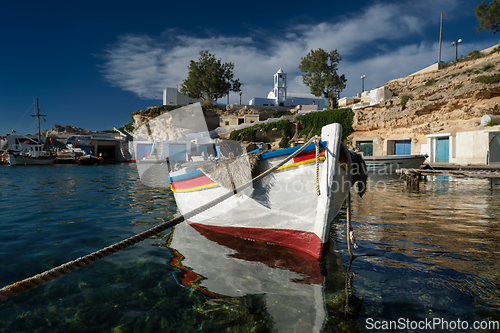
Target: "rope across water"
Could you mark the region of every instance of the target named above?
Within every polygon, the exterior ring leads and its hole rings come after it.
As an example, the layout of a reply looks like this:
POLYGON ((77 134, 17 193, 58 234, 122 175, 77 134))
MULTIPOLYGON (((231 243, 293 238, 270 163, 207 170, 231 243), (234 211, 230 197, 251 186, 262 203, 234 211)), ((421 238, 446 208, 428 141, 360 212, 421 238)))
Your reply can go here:
POLYGON ((233 196, 234 194, 243 190, 265 177, 279 168, 299 154, 311 143, 318 138, 314 136, 300 148, 275 166, 264 172, 238 188, 234 191, 230 191, 206 204, 185 214, 170 220, 131 237, 95 252, 64 264, 57 267, 34 276, 7 286, 0 289, 0 301, 6 300, 10 297, 15 296, 22 292, 24 292, 55 279, 110 255, 168 229, 212 207, 233 196))

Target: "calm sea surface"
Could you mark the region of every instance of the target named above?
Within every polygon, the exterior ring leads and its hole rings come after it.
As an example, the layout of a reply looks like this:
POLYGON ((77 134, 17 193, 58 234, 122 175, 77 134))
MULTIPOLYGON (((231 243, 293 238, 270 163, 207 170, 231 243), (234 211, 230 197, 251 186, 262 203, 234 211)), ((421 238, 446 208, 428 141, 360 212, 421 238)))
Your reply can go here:
MULTIPOLYGON (((0 302, 0 332, 358 332, 379 332, 392 325, 393 331, 426 332, 473 332, 492 331, 496 321, 500 326, 500 181, 435 177, 421 183, 419 191, 409 190, 396 178, 371 177, 367 194, 361 199, 353 194, 353 225, 359 248, 352 250, 357 254, 370 254, 350 261, 345 240, 345 210, 341 211, 332 225, 332 240, 328 256, 320 261, 311 261, 286 249, 206 233, 202 235, 190 227, 181 225, 39 287, 0 302), (431 321, 437 324, 429 330, 431 321)), ((103 248, 170 219, 176 212, 175 200, 169 190, 147 187, 139 181, 135 164, 88 166, 70 165, 19 167, 0 166, 0 287, 16 282, 103 248)))

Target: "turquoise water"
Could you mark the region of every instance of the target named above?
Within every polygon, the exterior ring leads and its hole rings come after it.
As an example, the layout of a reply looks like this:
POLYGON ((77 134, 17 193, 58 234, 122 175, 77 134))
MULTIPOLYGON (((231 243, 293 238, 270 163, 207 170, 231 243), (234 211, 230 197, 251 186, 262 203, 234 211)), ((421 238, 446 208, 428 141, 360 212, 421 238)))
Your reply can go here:
MULTIPOLYGON (((312 332, 366 332, 381 331, 385 320, 409 324, 392 331, 436 331, 414 328, 410 324, 433 320, 467 323, 469 329, 456 331, 482 331, 471 327, 476 322, 500 321, 500 254, 499 249, 500 183, 481 180, 434 177, 421 184, 419 191, 409 190, 396 178, 370 178, 368 193, 361 199, 353 197, 353 224, 359 247, 354 253, 372 255, 359 257, 350 263, 345 240, 345 210, 338 215, 332 226, 331 250, 324 260, 311 262, 286 249, 207 234, 202 235, 179 226, 48 283, 0 303, 0 332, 312 332)), ((169 219, 177 212, 171 191, 146 187, 139 181, 135 164, 96 166, 61 165, 38 167, 0 167, 0 286, 8 285, 110 245, 169 219)), ((450 331, 439 326, 438 331, 450 331)))

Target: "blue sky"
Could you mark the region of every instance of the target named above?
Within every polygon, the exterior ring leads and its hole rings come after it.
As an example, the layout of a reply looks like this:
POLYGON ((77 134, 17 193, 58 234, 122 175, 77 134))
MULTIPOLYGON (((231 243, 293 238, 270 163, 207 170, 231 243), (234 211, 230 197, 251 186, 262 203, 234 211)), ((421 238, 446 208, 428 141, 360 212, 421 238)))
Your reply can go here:
MULTIPOLYGON (((254 97, 266 97, 272 86, 272 75, 281 67, 288 75, 288 92, 309 94, 309 89, 303 85, 298 67, 301 58, 312 49, 338 50, 343 59, 339 66, 339 72, 347 75, 347 86, 340 96, 352 96, 361 91, 361 75, 365 75, 365 89, 377 87, 394 78, 405 76, 437 61, 438 53, 440 12, 444 11, 442 61, 455 59, 455 47, 450 43, 460 37, 459 56, 500 43, 498 36, 490 32, 476 33, 477 20, 473 10, 482 0, 360 1, 341 2, 337 1, 282 2, 264 1, 243 2, 225 1, 214 2, 198 1, 89 1, 81 2, 65 1, 3 1, 0 7, 0 135, 6 135, 14 129, 22 133, 36 133, 36 124, 30 108, 35 97, 39 97, 42 113, 48 115, 42 129, 52 128, 54 124, 78 126, 90 130, 103 130, 121 126, 131 121, 130 112, 162 104, 162 88, 179 86, 186 77, 189 60, 198 58, 199 51, 208 50, 223 61, 235 63, 235 75, 242 81, 243 103, 254 97)), ((233 93, 230 102, 239 103, 239 96, 233 93)))

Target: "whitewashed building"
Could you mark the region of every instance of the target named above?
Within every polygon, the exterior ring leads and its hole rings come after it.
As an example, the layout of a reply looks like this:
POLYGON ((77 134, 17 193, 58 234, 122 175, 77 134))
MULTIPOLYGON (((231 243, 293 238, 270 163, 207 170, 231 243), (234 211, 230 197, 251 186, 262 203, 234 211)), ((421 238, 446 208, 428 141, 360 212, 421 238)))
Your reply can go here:
POLYGON ((199 99, 193 99, 179 92, 177 88, 167 87, 165 87, 163 91, 163 105, 177 105, 181 106, 200 102, 203 106, 204 103, 203 100, 199 99))
POLYGON ((440 133, 427 135, 427 144, 421 145, 421 152, 429 155, 429 162, 434 163, 451 163, 459 165, 500 165, 500 126, 489 126, 482 130, 451 133, 440 133))
POLYGON ((317 97, 311 94, 296 94, 287 92, 287 74, 283 72, 281 68, 274 74, 274 86, 266 98, 253 98, 249 101, 249 105, 262 106, 288 106, 295 107, 299 105, 317 105, 317 109, 321 110, 325 108, 325 101, 322 97, 317 97))

